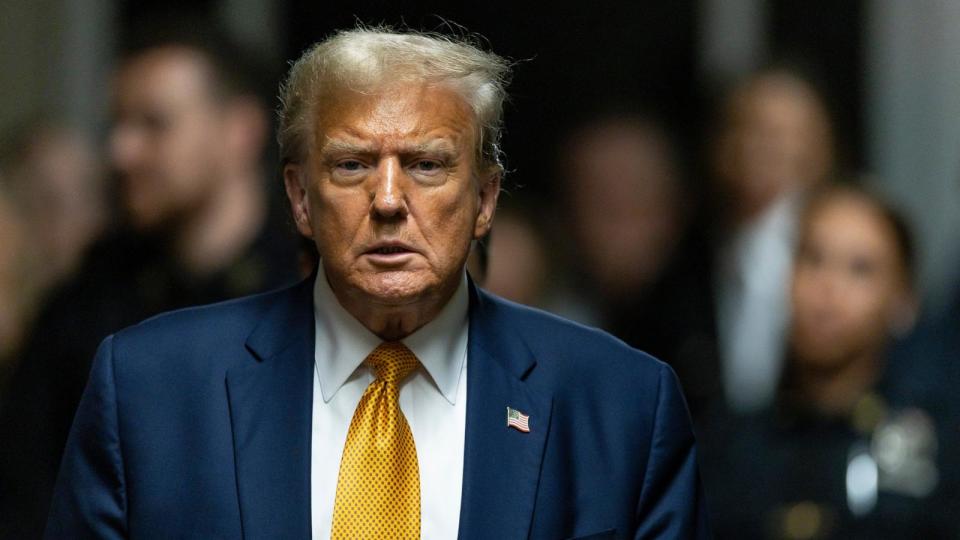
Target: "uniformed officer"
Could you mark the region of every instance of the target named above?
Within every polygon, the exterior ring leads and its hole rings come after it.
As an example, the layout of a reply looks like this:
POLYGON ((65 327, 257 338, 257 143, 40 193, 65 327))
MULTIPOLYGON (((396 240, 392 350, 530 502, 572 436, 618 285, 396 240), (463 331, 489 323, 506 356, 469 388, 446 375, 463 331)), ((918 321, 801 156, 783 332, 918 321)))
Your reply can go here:
POLYGON ((788 358, 776 405, 755 416, 714 420, 702 435, 705 484, 718 538, 871 538, 956 538, 956 490, 952 446, 958 430, 950 416, 946 396, 936 381, 910 377, 910 369, 887 365, 886 352, 893 337, 909 328, 917 306, 913 289, 913 253, 908 229, 896 213, 880 199, 859 188, 833 186, 812 195, 803 217, 791 284, 792 316, 787 346, 788 358))

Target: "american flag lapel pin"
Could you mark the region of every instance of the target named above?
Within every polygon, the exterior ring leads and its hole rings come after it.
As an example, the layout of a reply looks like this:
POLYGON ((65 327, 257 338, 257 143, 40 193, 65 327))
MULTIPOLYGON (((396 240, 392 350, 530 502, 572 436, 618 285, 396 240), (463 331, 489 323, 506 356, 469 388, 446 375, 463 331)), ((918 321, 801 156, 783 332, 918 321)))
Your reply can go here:
POLYGON ((506 423, 507 427, 512 427, 524 433, 530 433, 529 420, 529 415, 524 415, 519 411, 510 407, 507 407, 507 412, 506 423))

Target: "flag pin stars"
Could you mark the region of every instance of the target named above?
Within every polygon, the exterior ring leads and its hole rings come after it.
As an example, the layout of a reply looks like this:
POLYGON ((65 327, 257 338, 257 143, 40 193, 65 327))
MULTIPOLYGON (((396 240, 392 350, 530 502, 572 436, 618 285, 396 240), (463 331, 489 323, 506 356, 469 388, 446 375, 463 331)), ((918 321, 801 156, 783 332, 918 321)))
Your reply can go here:
POLYGON ((525 415, 519 411, 510 407, 507 407, 507 412, 506 423, 507 427, 512 427, 524 433, 530 433, 529 422, 529 415, 525 415))

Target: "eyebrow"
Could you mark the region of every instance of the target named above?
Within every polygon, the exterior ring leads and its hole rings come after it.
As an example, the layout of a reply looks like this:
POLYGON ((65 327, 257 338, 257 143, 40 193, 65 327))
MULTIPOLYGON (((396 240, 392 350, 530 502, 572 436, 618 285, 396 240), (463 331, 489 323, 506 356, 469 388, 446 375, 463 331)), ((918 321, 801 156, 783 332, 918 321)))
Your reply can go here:
POLYGON ((341 154, 372 154, 375 150, 375 146, 364 143, 356 143, 338 139, 334 139, 326 141, 320 151, 320 155, 341 154))
MULTIPOLYGON (((351 154, 368 155, 375 154, 379 149, 377 145, 361 142, 353 142, 341 139, 329 139, 320 150, 320 155, 327 156, 341 154, 351 154)), ((440 153, 447 157, 456 155, 456 148, 451 140, 444 138, 436 138, 431 140, 410 145, 402 145, 397 153, 405 155, 417 154, 440 153)))

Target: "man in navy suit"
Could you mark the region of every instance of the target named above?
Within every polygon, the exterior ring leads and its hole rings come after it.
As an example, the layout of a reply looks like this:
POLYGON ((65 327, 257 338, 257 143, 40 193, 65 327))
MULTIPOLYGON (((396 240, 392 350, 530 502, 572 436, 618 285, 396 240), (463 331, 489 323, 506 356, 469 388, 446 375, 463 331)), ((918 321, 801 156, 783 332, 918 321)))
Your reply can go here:
POLYGON ((412 534, 387 534, 391 537, 520 539, 525 538, 708 538, 694 441, 684 400, 669 367, 607 335, 488 295, 469 281, 464 268, 471 242, 490 231, 502 175, 498 145, 508 63, 463 41, 408 32, 362 29, 342 32, 314 46, 295 63, 282 90, 280 141, 285 185, 298 231, 315 241, 322 261, 315 275, 294 288, 159 316, 109 337, 101 345, 70 436, 47 529, 49 538, 340 538, 343 520, 370 531, 397 519, 398 508, 414 509, 412 534), (413 354, 414 370, 394 386, 390 426, 406 425, 415 447, 415 491, 396 491, 381 508, 369 502, 406 472, 372 465, 380 476, 351 476, 346 449, 360 444, 355 425, 383 373, 371 360, 384 344, 413 354), (347 491, 369 506, 344 518, 342 503, 347 491))

